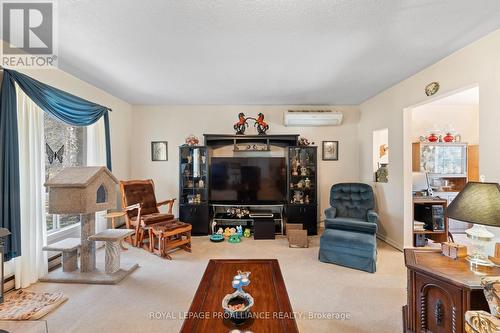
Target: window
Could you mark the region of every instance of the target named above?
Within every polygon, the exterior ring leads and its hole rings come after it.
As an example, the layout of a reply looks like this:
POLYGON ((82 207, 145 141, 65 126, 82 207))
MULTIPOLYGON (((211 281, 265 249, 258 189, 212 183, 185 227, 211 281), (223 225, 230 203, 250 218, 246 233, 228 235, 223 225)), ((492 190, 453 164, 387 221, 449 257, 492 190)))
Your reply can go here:
MULTIPOLYGON (((86 159, 85 152, 86 132, 84 127, 79 127, 68 125, 51 116, 47 113, 44 113, 44 134, 46 155, 45 156, 45 179, 47 180, 55 175, 65 167, 80 166, 84 166, 86 159)), ((60 215, 48 213, 48 191, 46 192, 47 222, 47 232, 51 233, 80 222, 80 215, 60 215)))

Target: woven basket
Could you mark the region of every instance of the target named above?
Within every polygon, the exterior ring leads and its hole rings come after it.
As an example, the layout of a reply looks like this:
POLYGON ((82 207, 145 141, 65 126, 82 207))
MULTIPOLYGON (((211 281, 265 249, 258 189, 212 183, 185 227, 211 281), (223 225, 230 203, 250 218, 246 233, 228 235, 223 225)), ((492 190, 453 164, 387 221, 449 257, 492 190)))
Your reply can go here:
POLYGON ((289 243, 289 247, 298 248, 306 248, 308 247, 308 243, 307 230, 297 230, 291 229, 293 230, 288 229, 290 230, 287 230, 287 235, 289 243))

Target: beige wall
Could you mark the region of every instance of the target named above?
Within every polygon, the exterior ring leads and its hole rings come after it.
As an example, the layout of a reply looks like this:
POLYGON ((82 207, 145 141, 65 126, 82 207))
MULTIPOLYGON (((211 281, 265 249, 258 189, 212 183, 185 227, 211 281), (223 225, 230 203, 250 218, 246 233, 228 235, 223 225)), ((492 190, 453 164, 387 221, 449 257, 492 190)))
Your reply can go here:
MULTIPOLYGON (((333 107, 344 113, 344 121, 341 126, 327 127, 283 127, 282 111, 293 108, 304 108, 311 109, 315 107, 293 106, 133 106, 133 126, 134 138, 132 145, 131 173, 133 178, 152 178, 156 184, 158 200, 178 196, 178 146, 184 143, 184 138, 191 133, 203 140, 203 134, 215 134, 219 133, 230 134, 234 133, 232 126, 236 120, 238 112, 243 112, 248 116, 256 116, 259 112, 263 112, 270 127, 269 134, 277 134, 288 133, 301 134, 320 146, 322 140, 339 140, 339 161, 321 161, 321 148, 318 148, 320 198, 321 216, 329 201, 329 190, 332 184, 339 182, 358 181, 358 137, 357 128, 360 113, 356 107, 338 106, 333 107), (164 140, 168 141, 168 153, 169 157, 167 162, 151 162, 150 142, 156 140, 160 141, 164 140)), ((255 130, 252 125, 247 130, 247 134, 254 133, 255 130)), ((329 106, 316 106, 317 109, 325 109, 329 106)))
MULTIPOLYGON (((389 127, 390 166, 389 164, 390 179, 388 184, 376 184, 382 220, 382 233, 390 242, 400 248, 411 245, 411 115, 408 109, 464 88, 479 85, 479 144, 481 148, 480 157, 480 173, 485 175, 488 181, 500 182, 499 152, 500 132, 497 127, 500 122, 500 101, 499 97, 500 87, 500 29, 409 78, 366 101, 360 105, 361 113, 359 128, 360 138, 360 180, 370 182, 372 163, 370 150, 372 146, 372 130, 389 127), (424 93, 424 86, 433 81, 439 81, 441 88, 437 95, 428 98, 424 93)), ((498 230, 491 230, 499 234, 498 230)))
POLYGON ((131 105, 77 78, 58 69, 38 69, 34 70, 19 70, 19 71, 45 83, 88 100, 108 107, 113 110, 110 114, 110 124, 111 144, 113 173, 119 178, 128 178, 130 175, 130 132, 132 116, 132 109, 131 105))
POLYGON ((427 132, 436 126, 444 132, 450 123, 457 133, 461 134, 461 141, 471 144, 479 144, 479 109, 478 105, 423 105, 412 110, 412 140, 417 142, 421 135, 426 136, 427 132))

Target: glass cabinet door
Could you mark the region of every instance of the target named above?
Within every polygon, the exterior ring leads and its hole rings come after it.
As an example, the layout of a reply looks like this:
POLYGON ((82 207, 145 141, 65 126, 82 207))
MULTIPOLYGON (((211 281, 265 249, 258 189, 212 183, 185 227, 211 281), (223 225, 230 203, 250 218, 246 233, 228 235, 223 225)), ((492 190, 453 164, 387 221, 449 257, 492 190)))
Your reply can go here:
POLYGON ((420 168, 422 172, 426 172, 432 174, 455 176, 466 176, 467 172, 467 155, 466 144, 436 143, 430 143, 428 144, 422 143, 420 149, 420 168))
POLYGON ((289 196, 288 200, 289 204, 312 204, 316 203, 316 172, 317 174, 316 165, 316 147, 307 146, 309 147, 288 147, 289 171, 288 177, 289 181, 289 196))
POLYGON ((202 204, 208 202, 208 171, 207 164, 208 152, 206 147, 194 146, 180 146, 180 197, 179 199, 181 204, 202 204))

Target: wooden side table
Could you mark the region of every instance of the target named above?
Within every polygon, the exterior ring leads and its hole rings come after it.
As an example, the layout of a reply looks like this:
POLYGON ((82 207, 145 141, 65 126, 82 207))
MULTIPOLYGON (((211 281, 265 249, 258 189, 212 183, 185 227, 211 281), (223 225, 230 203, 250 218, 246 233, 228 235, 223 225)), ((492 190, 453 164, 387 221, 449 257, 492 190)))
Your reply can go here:
POLYGON ((113 212, 110 212, 106 214, 106 218, 110 218, 111 220, 112 229, 116 229, 115 219, 117 218, 124 217, 126 214, 126 212, 122 211, 117 211, 113 212))
MULTIPOLYGON (((124 217, 126 214, 126 212, 122 211, 117 211, 113 212, 110 212, 106 214, 106 218, 111 219, 111 223, 112 229, 116 229, 115 219, 118 218, 124 217)), ((120 243, 120 248, 123 250, 128 250, 128 248, 123 245, 123 240, 121 240, 120 243)))
POLYGON ((444 332, 455 333, 466 333, 464 323, 465 313, 469 310, 484 310, 489 311, 489 307, 483 292, 481 284, 481 276, 500 276, 500 267, 482 267, 480 272, 473 272, 470 268, 470 264, 464 258, 452 259, 442 255, 439 250, 419 249, 405 249, 405 263, 408 270, 408 285, 407 289, 408 295, 407 305, 403 307, 403 314, 404 332, 415 332, 438 333, 444 332))

